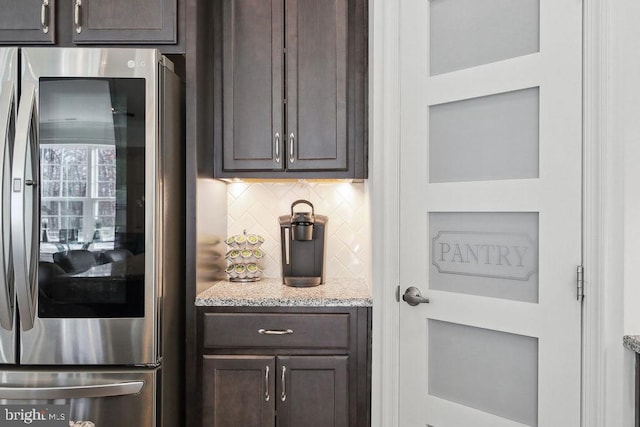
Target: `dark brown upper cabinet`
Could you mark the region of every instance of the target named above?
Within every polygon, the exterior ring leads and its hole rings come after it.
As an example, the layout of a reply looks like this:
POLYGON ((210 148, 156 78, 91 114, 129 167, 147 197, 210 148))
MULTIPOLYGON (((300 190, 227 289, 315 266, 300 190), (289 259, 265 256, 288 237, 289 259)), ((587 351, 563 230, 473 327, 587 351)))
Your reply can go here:
POLYGON ((55 0, 0 0, 0 43, 5 44, 53 44, 55 41, 55 0))
POLYGON ((366 83, 367 45, 366 0, 218 0, 215 7, 214 40, 214 121, 214 178, 246 177, 255 178, 345 178, 361 179, 366 177, 366 83))
POLYGON ((107 45, 122 44, 140 46, 153 45, 165 53, 182 53, 184 49, 183 42, 179 42, 179 17, 184 18, 180 12, 184 5, 182 0, 65 0, 0 0, 0 45, 15 45, 52 44, 63 47, 86 45, 107 45))

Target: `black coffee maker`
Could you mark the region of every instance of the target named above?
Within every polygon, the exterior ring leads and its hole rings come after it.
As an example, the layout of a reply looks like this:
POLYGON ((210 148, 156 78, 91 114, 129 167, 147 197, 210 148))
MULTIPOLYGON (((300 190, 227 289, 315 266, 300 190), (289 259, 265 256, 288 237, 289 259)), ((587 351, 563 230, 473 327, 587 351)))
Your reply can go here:
POLYGON ((284 215, 279 217, 281 232, 282 271, 283 283, 288 286, 301 287, 317 286, 324 282, 324 260, 326 236, 325 229, 328 218, 323 215, 316 215, 312 204, 306 200, 297 200, 291 204, 291 215, 284 215), (311 212, 294 212, 294 207, 299 204, 305 204, 311 207, 311 212))

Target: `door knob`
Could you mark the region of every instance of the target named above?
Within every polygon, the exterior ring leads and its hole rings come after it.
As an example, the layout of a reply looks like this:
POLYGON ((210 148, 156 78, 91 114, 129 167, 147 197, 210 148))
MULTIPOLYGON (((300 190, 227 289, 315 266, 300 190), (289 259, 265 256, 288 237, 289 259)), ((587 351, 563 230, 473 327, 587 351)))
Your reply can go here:
POLYGON ((421 303, 429 303, 429 299, 422 296, 421 291, 417 288, 412 286, 408 288, 403 295, 402 299, 410 305, 415 306, 421 303))

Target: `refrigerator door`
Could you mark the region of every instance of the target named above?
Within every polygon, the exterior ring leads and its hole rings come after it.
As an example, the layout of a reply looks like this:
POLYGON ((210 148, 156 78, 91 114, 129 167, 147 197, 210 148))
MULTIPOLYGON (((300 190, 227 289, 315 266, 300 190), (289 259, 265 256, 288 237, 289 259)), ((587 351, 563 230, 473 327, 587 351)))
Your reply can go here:
POLYGON ((37 406, 69 405, 68 425, 80 424, 86 426, 156 426, 156 403, 155 398, 158 369, 101 370, 100 371, 82 370, 49 372, 36 370, 22 370, 0 371, 0 405, 25 405, 37 406))
MULTIPOLYGON (((22 156, 31 157, 32 164, 39 166, 36 185, 28 186, 28 177, 21 182, 24 194, 35 188, 35 211, 24 202, 23 215, 17 215, 23 206, 17 202, 12 208, 12 226, 25 233, 25 241, 33 241, 32 246, 14 244, 14 263, 21 276, 16 281, 22 331, 20 342, 20 363, 34 365, 158 365, 158 305, 161 300, 162 273, 157 263, 157 246, 162 240, 162 229, 157 218, 161 180, 158 171, 158 74, 160 55, 155 49, 23 48, 22 53, 22 91, 16 134, 37 143, 28 148, 21 142, 13 163, 22 165, 22 156), (33 113, 30 120, 23 111, 33 113), (29 108, 32 93, 35 103, 29 108)), ((14 168, 13 195, 19 194, 18 181, 19 168, 14 168)))
POLYGON ((16 334, 15 321, 16 317, 13 266, 11 246, 11 227, 10 216, 5 213, 10 212, 11 190, 11 168, 15 127, 18 74, 17 62, 18 58, 18 52, 16 48, 0 48, 0 200, 2 216, 0 222, 0 364, 16 363, 16 334))

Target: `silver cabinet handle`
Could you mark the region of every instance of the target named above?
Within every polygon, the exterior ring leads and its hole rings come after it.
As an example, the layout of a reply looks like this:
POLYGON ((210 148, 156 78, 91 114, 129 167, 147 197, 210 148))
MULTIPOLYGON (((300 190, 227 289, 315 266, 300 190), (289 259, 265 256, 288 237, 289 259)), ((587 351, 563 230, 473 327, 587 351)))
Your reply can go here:
POLYGON ((282 384, 281 401, 285 402, 287 397, 286 392, 286 366, 282 366, 281 375, 281 386, 282 384))
POLYGON ((49 0, 44 0, 42 1, 41 10, 41 24, 42 30, 45 34, 49 32, 49 28, 48 24, 49 20, 49 12, 48 14, 49 8, 49 0))
POLYGON ((257 332, 262 335, 281 335, 292 334, 295 332, 291 329, 281 330, 273 330, 259 329, 257 332))
POLYGON ((81 19, 81 7, 82 5, 81 0, 75 0, 74 13, 74 23, 76 28, 75 29, 78 34, 82 32, 81 19))
POLYGON ((144 386, 144 381, 132 381, 130 382, 110 383, 106 384, 41 387, 0 387, 0 399, 17 400, 29 400, 91 398, 131 395, 140 393, 144 386))
POLYGON ((410 305, 415 306, 421 303, 429 303, 429 299, 422 296, 421 291, 417 288, 412 286, 407 289, 401 298, 410 305))
POLYGON ((266 366, 265 369, 265 382, 264 386, 265 386, 264 400, 268 402, 270 400, 269 387, 269 366, 266 366))
POLYGON ((274 137, 274 143, 275 161, 276 163, 280 163, 280 135, 277 131, 274 137))
POLYGON ((292 163, 295 161, 294 151, 295 137, 294 133, 292 131, 289 136, 289 162, 292 163))
MULTIPOLYGON (((9 330, 13 330, 13 312, 14 308, 13 301, 14 296, 12 268, 7 264, 12 262, 10 247, 8 257, 5 253, 5 242, 10 242, 10 214, 0 219, 0 327, 9 330)), ((0 181, 2 188, 6 188, 4 184, 10 181, 10 170, 11 150, 14 138, 13 131, 14 103, 14 85, 7 81, 0 88, 0 181)), ((5 213, 9 209, 7 197, 10 194, 0 194, 0 210, 5 213)))
POLYGON ((24 83, 17 117, 12 172, 11 207, 11 220, 12 250, 17 301, 23 330, 27 331, 33 328, 37 301, 37 269, 39 232, 38 209, 38 194, 33 187, 27 192, 27 182, 32 181, 27 178, 28 167, 33 180, 38 174, 37 132, 36 101, 36 89, 34 83, 24 83), (27 222, 27 213, 31 215, 31 223, 27 222), (26 212, 29 205, 32 212, 26 212), (31 240, 27 238, 30 230, 31 240))

